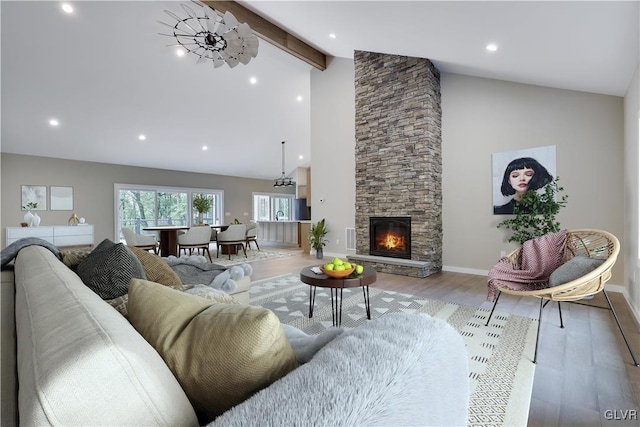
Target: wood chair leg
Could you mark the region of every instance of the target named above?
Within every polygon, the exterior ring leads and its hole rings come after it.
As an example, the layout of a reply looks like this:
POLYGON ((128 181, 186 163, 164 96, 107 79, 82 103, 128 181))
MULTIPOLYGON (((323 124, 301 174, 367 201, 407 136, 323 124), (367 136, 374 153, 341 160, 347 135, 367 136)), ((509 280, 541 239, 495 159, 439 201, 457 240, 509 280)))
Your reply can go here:
POLYGON ((209 259, 212 264, 212 259, 208 246, 207 248, 203 248, 203 255, 204 257, 204 253, 206 250, 209 259))
POLYGON ((245 245, 239 245, 242 247, 245 257, 246 258, 247 258, 247 254, 246 249, 244 246, 245 245))

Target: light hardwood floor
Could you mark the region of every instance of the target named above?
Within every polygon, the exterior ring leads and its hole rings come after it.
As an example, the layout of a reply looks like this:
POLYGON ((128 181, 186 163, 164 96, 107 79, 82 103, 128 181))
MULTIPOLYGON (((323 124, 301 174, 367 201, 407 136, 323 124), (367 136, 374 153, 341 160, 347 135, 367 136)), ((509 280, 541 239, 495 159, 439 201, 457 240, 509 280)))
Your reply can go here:
MULTIPOLYGON (((559 327, 557 303, 553 302, 544 309, 529 417, 528 426, 637 426, 640 418, 640 367, 635 367, 610 311, 602 309, 567 303, 563 303, 562 308, 565 329, 559 327), (635 419, 625 419, 634 415, 635 419)), ((486 301, 486 276, 442 272, 423 279, 379 273, 376 283, 372 286, 460 304, 490 309, 493 304, 486 301)), ((303 254, 297 247, 275 247, 279 250, 288 250, 297 254, 289 257, 253 262, 252 282, 289 273, 298 273, 301 268, 321 263, 312 256, 303 254)), ((640 361, 640 328, 620 293, 608 292, 636 356, 640 361)), ((539 299, 503 295, 498 304, 497 311, 533 318, 538 317, 539 299)), ((607 306, 603 296, 599 294, 589 304, 607 306)), ((260 248, 273 251, 274 246, 260 242, 260 248)))

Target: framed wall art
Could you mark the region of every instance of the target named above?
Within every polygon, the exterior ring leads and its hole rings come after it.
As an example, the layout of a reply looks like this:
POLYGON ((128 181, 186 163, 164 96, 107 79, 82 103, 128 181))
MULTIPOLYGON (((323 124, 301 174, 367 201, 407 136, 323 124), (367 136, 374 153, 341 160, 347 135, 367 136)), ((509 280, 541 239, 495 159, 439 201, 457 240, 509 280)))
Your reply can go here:
POLYGON ((43 211, 47 210, 47 186, 43 185, 21 185, 21 207, 24 211, 28 210, 43 211))
POLYGON ((50 186, 49 190, 50 194, 50 210, 58 210, 69 211, 73 210, 73 187, 67 186, 50 186))
POLYGON ((513 208, 516 202, 525 191, 532 190, 541 191, 546 182, 555 180, 556 174, 556 145, 525 149, 507 152, 493 153, 492 177, 493 197, 493 209, 495 215, 513 214, 513 208))

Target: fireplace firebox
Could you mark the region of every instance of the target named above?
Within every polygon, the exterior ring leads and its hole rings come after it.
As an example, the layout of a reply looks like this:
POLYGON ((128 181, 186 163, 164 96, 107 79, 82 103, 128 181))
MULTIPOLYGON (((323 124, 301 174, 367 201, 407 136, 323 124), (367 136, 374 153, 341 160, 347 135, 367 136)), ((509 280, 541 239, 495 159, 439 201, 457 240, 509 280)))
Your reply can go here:
POLYGON ((411 217, 370 217, 370 255, 390 257, 407 259, 411 259, 411 217))

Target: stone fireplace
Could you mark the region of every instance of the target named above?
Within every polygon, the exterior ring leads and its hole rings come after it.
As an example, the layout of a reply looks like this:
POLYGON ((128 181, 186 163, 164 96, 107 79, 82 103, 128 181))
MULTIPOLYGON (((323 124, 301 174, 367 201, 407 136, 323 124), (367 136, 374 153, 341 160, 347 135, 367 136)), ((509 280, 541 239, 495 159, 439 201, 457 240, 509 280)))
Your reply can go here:
POLYGON ((440 73, 428 59, 359 51, 354 53, 356 108, 356 199, 355 204, 356 254, 348 257, 358 263, 374 266, 378 271, 417 277, 425 277, 442 269, 442 221, 440 73), (370 235, 372 225, 370 217, 387 218, 409 218, 408 228, 396 222, 386 231, 408 231, 408 235, 403 237, 409 249, 397 257, 394 249, 381 255, 370 235))

